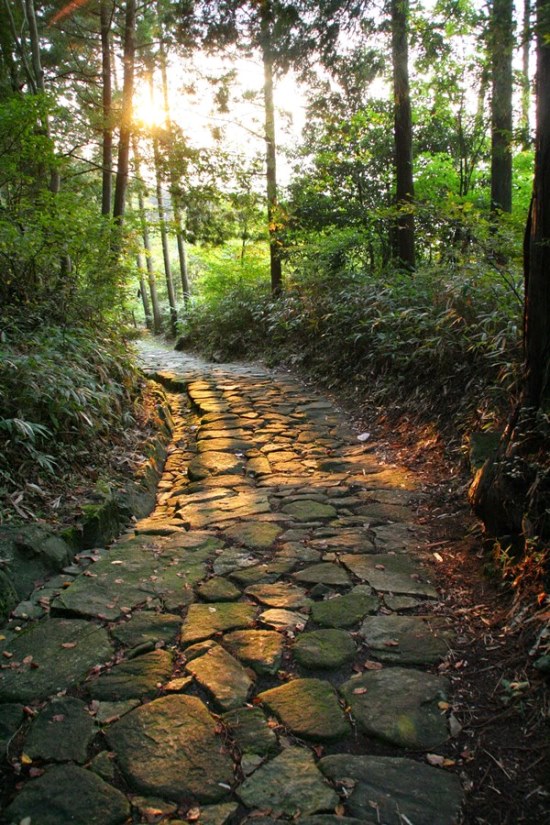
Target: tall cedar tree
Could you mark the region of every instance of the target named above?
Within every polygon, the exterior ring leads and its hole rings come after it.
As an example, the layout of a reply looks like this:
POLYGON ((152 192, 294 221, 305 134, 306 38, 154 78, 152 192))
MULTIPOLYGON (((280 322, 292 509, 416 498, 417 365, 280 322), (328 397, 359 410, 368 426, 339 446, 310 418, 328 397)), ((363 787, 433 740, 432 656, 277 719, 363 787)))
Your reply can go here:
POLYGON ((512 61, 514 45, 513 0, 493 0, 491 13, 490 32, 492 79, 491 125, 491 208, 511 213, 512 203, 512 94, 513 88, 512 61))
POLYGON ((394 122, 396 193, 397 206, 401 211, 397 227, 397 254, 400 266, 412 271, 415 267, 415 231, 412 204, 414 197, 412 142, 412 121, 409 82, 408 53, 408 29, 409 7, 408 0, 391 0, 391 27, 394 97, 394 122))

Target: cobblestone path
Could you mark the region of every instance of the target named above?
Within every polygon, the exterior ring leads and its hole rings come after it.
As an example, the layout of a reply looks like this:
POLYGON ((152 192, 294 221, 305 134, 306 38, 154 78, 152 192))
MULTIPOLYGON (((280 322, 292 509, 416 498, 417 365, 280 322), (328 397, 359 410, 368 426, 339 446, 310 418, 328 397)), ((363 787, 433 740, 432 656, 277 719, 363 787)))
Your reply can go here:
POLYGON ((407 472, 380 464, 368 440, 360 442, 335 407, 293 379, 248 366, 214 366, 146 344, 141 357, 149 371, 159 373, 171 393, 175 428, 154 512, 109 548, 84 554, 56 585, 50 616, 5 634, 0 685, 0 732, 11 761, 20 762, 21 778, 3 820, 20 825, 113 825, 136 822, 268 825, 283 818, 309 825, 450 825, 459 821, 462 791, 458 776, 427 763, 426 754, 438 754, 449 736, 448 682, 438 669, 454 640, 436 610, 438 595, 422 562, 423 530, 414 524, 415 506, 421 495, 407 472))

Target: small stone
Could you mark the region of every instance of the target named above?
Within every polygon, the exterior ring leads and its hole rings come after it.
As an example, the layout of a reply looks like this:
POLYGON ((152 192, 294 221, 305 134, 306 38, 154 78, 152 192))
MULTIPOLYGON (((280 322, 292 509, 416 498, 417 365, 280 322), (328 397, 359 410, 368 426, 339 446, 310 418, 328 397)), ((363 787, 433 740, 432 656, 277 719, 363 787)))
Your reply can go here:
POLYGON ((231 526, 224 531, 224 537, 228 538, 237 543, 253 549, 267 549, 271 547, 283 531, 282 528, 275 524, 256 522, 245 522, 231 526))
POLYGON ((187 662, 186 669, 193 674, 198 683, 210 693, 219 707, 225 711, 243 705, 246 701, 253 684, 246 671, 239 662, 218 645, 214 645, 201 656, 187 662))
POLYGON ((24 820, 43 825, 119 825, 126 822, 130 814, 130 805, 124 795, 105 782, 95 773, 73 765, 52 766, 43 776, 26 783, 22 790, 5 812, 10 821, 19 823, 24 820))
POLYGON ((336 794, 324 780, 314 761, 312 754, 300 748, 291 747, 260 768, 235 791, 243 803, 249 808, 270 810, 276 814, 293 817, 299 814, 305 815, 325 810, 332 810, 339 800, 336 794))
POLYGON ((100 701, 97 707, 97 710, 94 717, 97 723, 101 725, 105 724, 109 724, 121 718, 140 704, 140 699, 130 699, 122 701, 100 701))
POLYGON ((181 640, 183 644, 188 644, 206 639, 218 633, 233 629, 250 627, 254 624, 258 611, 255 605, 243 603, 228 603, 222 602, 207 604, 192 604, 189 608, 186 619, 181 629, 181 640))
POLYGON ((273 675, 279 670, 283 649, 283 640, 279 632, 260 630, 242 630, 232 632, 225 635, 223 641, 233 655, 246 665, 251 667, 259 674, 273 675))
POLYGON ((286 513, 294 517, 297 521, 306 522, 311 522, 333 518, 337 515, 337 511, 333 506, 311 500, 296 501, 283 505, 282 512, 286 513))
POLYGON ((312 584, 322 583, 323 584, 337 586, 346 586, 352 583, 349 576, 343 568, 336 564, 332 563, 320 563, 306 568, 293 574, 293 578, 299 581, 312 584))
POLYGON ((283 609, 279 609, 273 608, 261 613, 259 618, 262 623, 283 631, 286 630, 296 630, 300 631, 304 629, 309 618, 304 614, 283 609))
POLYGON ((257 707, 246 707, 233 710, 223 715, 223 721, 230 729, 232 735, 241 753, 246 754, 256 754, 263 757, 278 750, 278 742, 275 733, 269 726, 262 710, 257 707))
POLYGON ((94 681, 88 683, 88 693, 95 699, 114 701, 135 698, 151 698, 157 694, 161 685, 169 679, 172 673, 173 665, 172 654, 164 650, 156 650, 131 660, 120 663, 94 681))
POLYGON ((338 702, 337 696, 331 685, 327 682, 316 679, 296 679, 280 686, 259 694, 258 699, 272 712, 296 735, 314 741, 333 741, 344 737, 351 731, 348 722, 338 702))
POLYGON ((304 590, 293 585, 283 582, 281 583, 252 585, 246 589, 245 593, 258 601, 271 607, 284 608, 298 608, 309 605, 309 601, 304 590))
POLYGON ((230 581, 222 577, 213 577, 200 584, 197 589, 198 595, 204 600, 210 602, 218 602, 235 601, 241 597, 241 591, 230 581))
POLYGON ((94 757, 90 763, 89 768, 93 773, 97 774, 100 778, 109 783, 113 782, 115 778, 114 759, 113 755, 106 751, 102 751, 94 757))
POLYGON ((353 592, 319 602, 313 603, 311 611, 311 617, 316 623, 326 627, 350 627, 356 624, 368 614, 376 612, 379 606, 378 598, 370 595, 353 592))
POLYGON ((356 645, 350 634, 342 630, 334 629, 327 629, 303 633, 295 642, 293 651, 296 661, 303 667, 310 669, 333 669, 338 668, 354 659, 356 651, 356 645))
POLYGON ((82 764, 86 761, 88 748, 96 733, 94 720, 87 711, 85 703, 77 698, 65 697, 54 700, 45 707, 33 721, 24 744, 24 752, 33 759, 56 762, 74 762, 82 764))
POLYGON ((200 807, 199 825, 224 825, 232 819, 238 808, 237 802, 229 802, 216 805, 208 805, 200 807))
POLYGON ((438 662, 448 654, 450 641, 452 634, 441 618, 425 616, 391 616, 374 616, 366 618, 361 627, 360 633, 370 649, 380 661, 391 663, 414 664, 433 664, 438 662))

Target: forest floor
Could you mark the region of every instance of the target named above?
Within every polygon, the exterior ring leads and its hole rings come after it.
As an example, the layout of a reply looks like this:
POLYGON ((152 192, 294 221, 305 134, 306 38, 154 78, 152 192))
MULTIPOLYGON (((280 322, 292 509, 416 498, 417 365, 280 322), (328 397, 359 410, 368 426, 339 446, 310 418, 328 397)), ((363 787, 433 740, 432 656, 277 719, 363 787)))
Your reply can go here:
POLYGON ((512 596, 484 574, 481 534, 466 505, 466 480, 450 470, 433 435, 406 425, 372 424, 286 373, 274 373, 256 365, 212 365, 147 341, 140 347, 142 362, 150 373, 163 372, 177 425, 152 516, 137 523, 107 551, 85 553, 60 587, 47 620, 3 631, 4 664, 0 676, 0 724, 14 729, 6 738, 4 821, 61 825, 66 822, 107 824, 129 822, 197 822, 212 825, 248 820, 264 825, 289 816, 308 825, 379 823, 395 825, 452 825, 462 805, 464 825, 538 824, 550 820, 548 683, 530 666, 529 651, 538 630, 533 614, 512 609, 512 596))

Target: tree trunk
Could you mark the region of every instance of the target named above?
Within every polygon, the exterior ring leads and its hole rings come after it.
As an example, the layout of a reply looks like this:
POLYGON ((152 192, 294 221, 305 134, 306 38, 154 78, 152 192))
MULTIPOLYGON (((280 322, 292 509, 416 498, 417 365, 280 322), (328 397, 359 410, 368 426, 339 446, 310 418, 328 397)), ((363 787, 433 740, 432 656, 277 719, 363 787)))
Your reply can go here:
POLYGON ((271 290, 274 295, 280 294, 282 287, 282 266, 279 243, 277 233, 279 214, 277 195, 275 116, 273 96, 273 70, 272 37, 272 12, 270 0, 263 0, 261 6, 261 44, 264 73, 264 100, 265 122, 266 163, 267 199, 268 224, 270 255, 271 290))
POLYGON ((137 140, 134 136, 133 143, 133 151, 136 176, 138 180, 138 209, 143 241, 145 254, 145 260, 149 290, 151 299, 154 335, 162 333, 162 321, 156 283, 156 278, 154 269, 149 230, 145 206, 145 199, 146 189, 141 178, 140 167, 140 159, 137 140))
POLYGON ((102 62, 102 113, 103 117, 102 132, 102 199, 101 214, 108 217, 111 213, 112 185, 112 147, 113 143, 112 128, 112 91, 110 35, 112 7, 110 0, 101 0, 100 9, 101 42, 102 62))
POLYGON ((148 295, 146 280, 146 269, 144 260, 144 256, 140 253, 137 254, 137 265, 139 278, 140 290, 144 311, 146 327, 149 329, 153 329, 153 321, 151 313, 151 306, 148 295))
MULTIPOLYGON (((128 179, 130 145, 132 126, 132 110, 134 83, 135 46, 136 0, 127 0, 125 21, 123 58, 124 70, 121 119, 119 134, 118 158, 113 209, 113 217, 120 229, 123 222, 125 210, 125 202, 128 179)), ((120 236, 115 241, 117 252, 120 246, 120 236)), ((115 233, 118 237, 121 233, 115 233)))
POLYGON ((537 104, 534 188, 526 239, 525 272, 525 322, 524 326, 526 379, 525 384, 525 405, 547 410, 550 398, 550 176, 550 44, 546 38, 550 21, 550 5, 547 0, 537 0, 537 104))
MULTIPOLYGON (((176 192, 177 182, 172 165, 170 165, 170 191, 171 203, 175 227, 180 273, 184 303, 188 303, 190 295, 190 288, 182 215, 177 200, 176 192)), ((159 48, 159 55, 165 116, 169 139, 173 135, 172 128, 167 73, 167 62, 162 33, 159 48)))
POLYGON ((494 457, 487 462, 476 478, 471 491, 471 500, 476 512, 483 520, 488 535, 500 539, 495 545, 496 549, 511 547, 526 553, 547 547, 550 539, 550 489, 548 483, 550 475, 550 427, 547 420, 550 407, 550 99, 547 92, 550 87, 550 44, 545 37, 550 25, 550 5, 547 0, 537 0, 537 78, 536 85, 537 109, 534 187, 524 246, 525 293, 524 337, 525 358, 523 394, 494 457))
POLYGON ((400 265, 412 272, 415 267, 415 232, 413 208, 414 192, 412 142, 412 121, 409 84, 408 55, 408 23, 409 9, 408 0, 391 0, 391 23, 394 99, 394 130, 395 152, 396 196, 397 207, 401 210, 397 225, 397 252, 400 265))
POLYGON ((531 101, 530 64, 531 24, 531 0, 524 0, 523 11, 522 42, 522 61, 521 84, 522 88, 521 101, 521 125, 522 145, 524 150, 528 150, 531 146, 530 127, 530 105, 531 101))
POLYGON ((154 158, 156 182, 156 193, 164 266, 170 311, 170 326, 172 334, 176 334, 177 311, 176 304, 176 299, 171 267, 168 233, 166 224, 163 195, 162 190, 162 178, 160 166, 160 154, 158 138, 154 136, 153 141, 154 158))
POLYGON ((513 82, 512 73, 512 61, 514 45, 513 0, 493 0, 491 18, 491 56, 492 78, 491 127, 491 209, 511 213, 512 203, 512 101, 513 82))

